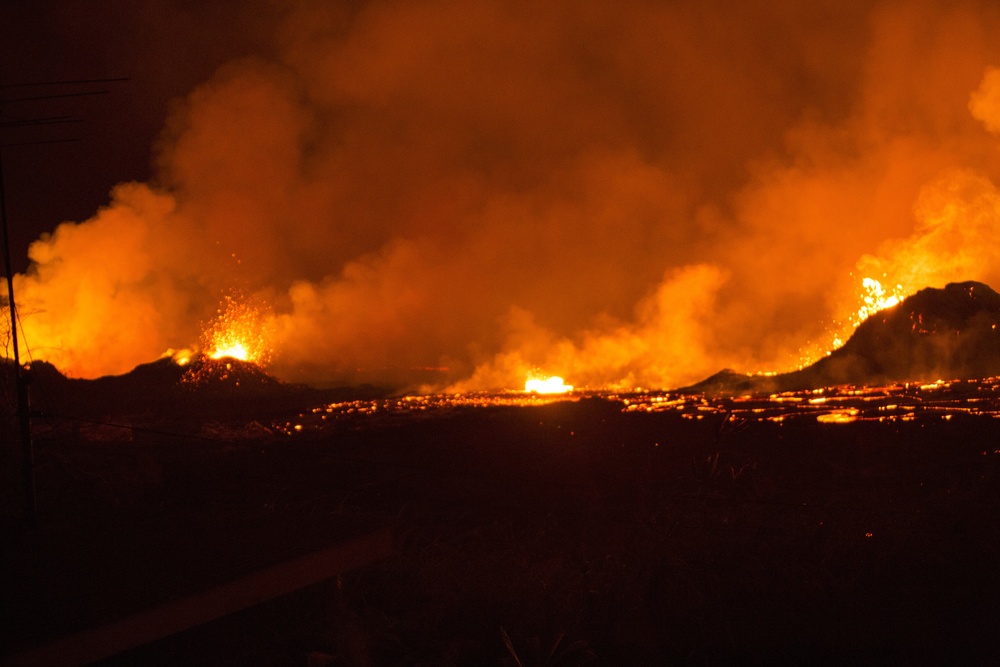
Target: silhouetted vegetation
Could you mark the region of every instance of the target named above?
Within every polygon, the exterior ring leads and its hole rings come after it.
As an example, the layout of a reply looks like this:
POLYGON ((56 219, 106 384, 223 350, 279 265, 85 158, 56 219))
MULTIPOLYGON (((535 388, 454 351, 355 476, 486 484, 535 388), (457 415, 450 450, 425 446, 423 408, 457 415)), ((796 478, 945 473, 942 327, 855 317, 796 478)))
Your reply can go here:
MULTIPOLYGON (((356 531, 390 525, 394 541, 391 557, 330 582, 112 659, 106 664, 307 664, 355 665, 682 664, 980 661, 998 657, 993 631, 1000 622, 1000 533, 995 518, 1000 505, 1000 422, 988 416, 919 414, 912 420, 825 425, 809 419, 780 422, 739 420, 729 413, 626 412, 617 400, 591 398, 533 408, 457 409, 412 419, 348 421, 321 431, 286 435, 262 422, 238 421, 246 407, 217 401, 214 415, 146 412, 104 404, 99 421, 121 425, 36 423, 40 512, 45 538, 66 547, 53 572, 39 572, 17 558, 16 540, 7 540, 3 565, 5 652, 29 646, 168 596, 321 546, 356 531), (61 585, 89 591, 87 603, 60 597, 61 585), (28 595, 45 581, 43 599, 28 595)), ((8 491, 3 513, 8 535, 19 535, 17 495, 8 491)))

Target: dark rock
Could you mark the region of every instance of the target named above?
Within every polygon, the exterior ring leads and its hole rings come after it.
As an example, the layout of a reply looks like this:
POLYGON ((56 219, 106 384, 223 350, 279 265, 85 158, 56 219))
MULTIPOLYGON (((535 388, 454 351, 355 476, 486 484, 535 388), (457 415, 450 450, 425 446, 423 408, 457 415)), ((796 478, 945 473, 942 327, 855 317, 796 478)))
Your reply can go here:
MULTIPOLYGON (((152 412, 173 417, 185 416, 195 421, 206 419, 261 419, 329 402, 377 398, 388 396, 388 389, 366 385, 317 389, 303 384, 283 383, 256 364, 231 358, 213 359, 199 355, 183 366, 168 358, 140 365, 125 374, 91 379, 68 378, 49 362, 33 361, 21 377, 30 378, 29 390, 32 412, 39 417, 104 417, 152 412)), ((5 406, 4 415, 14 414, 13 365, 8 359, 0 362, 0 402, 5 406)))

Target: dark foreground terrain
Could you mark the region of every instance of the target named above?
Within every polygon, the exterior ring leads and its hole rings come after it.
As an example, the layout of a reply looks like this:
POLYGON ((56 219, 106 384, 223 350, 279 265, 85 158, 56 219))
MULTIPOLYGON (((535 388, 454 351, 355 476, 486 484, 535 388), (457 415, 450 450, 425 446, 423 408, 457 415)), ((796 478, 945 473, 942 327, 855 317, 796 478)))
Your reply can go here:
POLYGON ((233 395, 201 411, 136 403, 68 417, 35 418, 39 529, 23 527, 17 438, 4 436, 1 654, 8 660, 45 643, 359 534, 388 528, 393 542, 388 556, 295 593, 104 661, 102 665, 294 665, 867 664, 997 664, 1000 621, 1000 423, 995 389, 966 383, 956 388, 903 388, 875 395, 786 395, 739 402, 694 398, 593 396, 546 404, 449 402, 387 411, 388 403, 346 403, 315 412, 285 413, 287 405, 243 404, 233 395))

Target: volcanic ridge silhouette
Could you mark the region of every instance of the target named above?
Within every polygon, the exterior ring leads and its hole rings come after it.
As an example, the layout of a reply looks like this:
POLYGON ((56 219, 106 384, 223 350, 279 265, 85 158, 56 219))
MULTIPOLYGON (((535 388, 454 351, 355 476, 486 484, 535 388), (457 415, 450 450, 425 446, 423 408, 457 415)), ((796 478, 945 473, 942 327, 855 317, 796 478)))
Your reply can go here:
MULTIPOLYGON (((366 385, 345 387, 319 388, 281 381, 256 364, 231 358, 212 359, 198 354, 188 364, 180 365, 168 357, 141 365, 122 375, 88 379, 67 378, 51 363, 33 360, 25 374, 32 397, 32 411, 40 417, 51 415, 141 414, 153 410, 167 416, 209 416, 238 419, 261 418, 297 411, 307 406, 339 401, 379 398, 387 394, 388 389, 366 385)), ((13 415, 13 394, 7 388, 12 382, 13 365, 8 359, 0 363, 0 384, 7 390, 0 397, 0 404, 10 404, 13 415)))
MULTIPOLYGON (((968 281, 920 290, 893 307, 877 312, 860 324, 845 345, 810 366, 796 371, 772 376, 750 375, 727 368, 700 382, 675 391, 716 395, 733 395, 805 390, 840 385, 878 385, 905 382, 985 378, 1000 375, 1000 295, 983 282, 968 281)), ((49 363, 37 361, 31 364, 31 376, 46 389, 47 398, 88 408, 111 404, 127 410, 155 404, 162 407, 217 409, 219 401, 255 399, 276 408, 309 402, 379 397, 392 393, 388 388, 366 385, 319 390, 305 385, 282 383, 254 364, 231 359, 213 360, 197 356, 187 368, 167 359, 141 365, 124 375, 87 380, 68 379, 49 363)), ((5 359, 0 371, 5 387, 12 365, 5 359)))
POLYGON ((1000 295, 984 283, 972 281, 948 284, 943 288, 925 288, 892 307, 875 313, 859 325, 846 344, 810 366, 793 372, 771 376, 753 376, 726 369, 696 384, 678 391, 722 395, 806 390, 839 385, 876 385, 903 382, 985 378, 1000 375, 1000 295))

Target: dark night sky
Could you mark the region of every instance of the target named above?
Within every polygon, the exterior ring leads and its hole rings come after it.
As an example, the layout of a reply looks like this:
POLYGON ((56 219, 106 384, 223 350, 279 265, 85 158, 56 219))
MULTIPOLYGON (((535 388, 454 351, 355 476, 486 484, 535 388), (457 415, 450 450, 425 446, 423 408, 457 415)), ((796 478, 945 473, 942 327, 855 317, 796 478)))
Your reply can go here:
POLYGON ((109 190, 119 182, 150 179, 154 147, 172 103, 208 77, 220 64, 249 53, 267 50, 270 3, 225 0, 208 3, 160 0, 97 0, 85 2, 58 0, 4 0, 0 5, 0 86, 0 96, 3 121, 71 115, 82 120, 71 124, 1 129, 3 144, 70 140, 65 143, 11 146, 4 150, 4 170, 13 259, 18 273, 27 267, 27 245, 62 221, 84 221, 109 202, 109 190), (128 81, 104 84, 21 87, 17 84, 125 77, 128 81), (5 100, 96 90, 108 91, 101 95, 25 102, 5 100))

